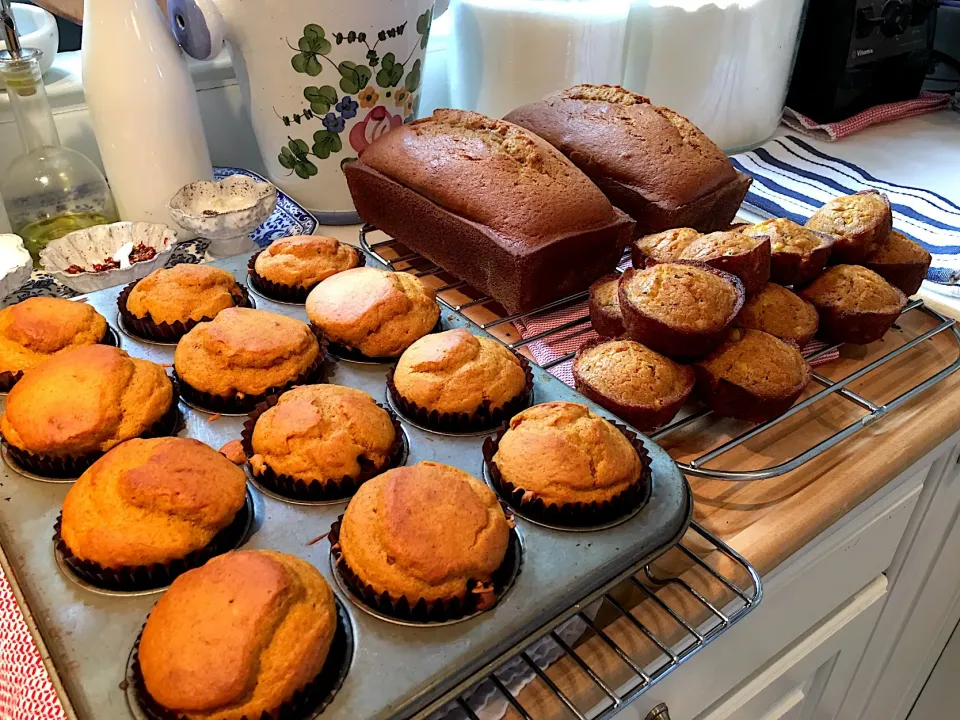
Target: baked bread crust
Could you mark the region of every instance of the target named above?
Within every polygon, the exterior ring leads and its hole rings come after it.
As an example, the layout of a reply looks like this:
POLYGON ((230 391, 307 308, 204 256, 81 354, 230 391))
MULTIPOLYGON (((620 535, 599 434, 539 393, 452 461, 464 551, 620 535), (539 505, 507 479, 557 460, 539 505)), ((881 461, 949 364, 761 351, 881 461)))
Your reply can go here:
POLYGON ((359 263, 358 251, 354 248, 344 244, 332 237, 311 235, 285 238, 275 241, 258 255, 253 266, 259 275, 268 281, 291 287, 311 288, 331 275, 356 267, 359 263))
POLYGON ((767 283, 760 291, 747 300, 734 322, 734 326, 763 331, 783 340, 796 344, 801 350, 815 335, 819 326, 819 319, 816 309, 812 304, 783 287, 773 283, 767 283))
POLYGON ((896 231, 891 231, 885 243, 878 249, 864 259, 863 265, 878 274, 909 297, 917 292, 926 276, 932 261, 932 255, 919 244, 896 231))
POLYGON ((0 372, 14 373, 31 369, 50 357, 73 348, 102 342, 107 331, 107 321, 90 305, 60 298, 42 297, 32 297, 0 310, 0 372))
POLYGON ((626 331, 623 322, 623 317, 619 305, 618 291, 620 276, 617 272, 601 277, 589 286, 589 300, 588 304, 592 327, 601 338, 621 337, 626 331))
POLYGON ((754 238, 736 231, 726 230, 703 235, 693 241, 681 251, 677 259, 699 261, 717 269, 737 276, 743 284, 744 290, 748 295, 760 290, 770 278, 771 256, 771 245, 769 239, 765 237, 754 238))
POLYGON ((639 237, 631 245, 631 258, 633 267, 637 269, 643 269, 647 266, 648 258, 654 263, 659 262, 670 262, 679 259, 682 251, 701 235, 700 231, 687 227, 679 227, 639 237))
POLYGON ((805 224, 806 228, 831 235, 836 239, 831 254, 832 261, 836 263, 858 263, 883 245, 892 229, 892 212, 889 200, 886 195, 874 190, 866 190, 849 195, 837 197, 823 205, 805 224))
POLYGON ((777 218, 739 228, 740 232, 751 237, 767 237, 771 244, 771 260, 770 277, 771 281, 780 285, 800 285, 808 283, 821 274, 829 258, 835 241, 832 236, 806 228, 784 218, 777 218))
POLYGON ((182 263, 173 267, 157 269, 138 282, 131 290, 126 302, 126 309, 137 318, 149 318, 155 323, 185 323, 189 321, 215 317, 221 310, 236 306, 244 298, 233 274, 223 269, 209 265, 182 263))
POLYGON ((800 296, 809 301, 816 307, 820 318, 820 334, 828 341, 834 343, 850 342, 856 344, 866 344, 880 339, 891 327, 907 303, 906 295, 898 288, 890 284, 874 271, 858 265, 838 265, 830 268, 809 286, 800 292, 800 296))

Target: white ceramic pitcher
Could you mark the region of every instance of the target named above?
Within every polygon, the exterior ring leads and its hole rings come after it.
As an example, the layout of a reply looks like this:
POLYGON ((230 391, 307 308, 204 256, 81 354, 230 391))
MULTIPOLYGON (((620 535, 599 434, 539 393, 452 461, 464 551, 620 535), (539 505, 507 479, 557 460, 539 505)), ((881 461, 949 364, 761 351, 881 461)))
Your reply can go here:
POLYGON ((341 168, 381 134, 414 118, 419 100, 426 45, 433 16, 435 0, 175 0, 168 0, 168 13, 176 39, 188 54, 201 60, 215 57, 227 41, 269 179, 316 214, 323 224, 349 223, 357 220, 341 168))

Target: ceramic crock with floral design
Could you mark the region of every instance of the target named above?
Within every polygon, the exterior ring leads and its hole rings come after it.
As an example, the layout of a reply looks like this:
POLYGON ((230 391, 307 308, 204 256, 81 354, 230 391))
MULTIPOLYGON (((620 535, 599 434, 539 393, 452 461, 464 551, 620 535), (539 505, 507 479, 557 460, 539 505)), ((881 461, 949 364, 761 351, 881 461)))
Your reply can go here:
POLYGON ((209 59, 217 55, 227 41, 269 179, 327 223, 354 222, 356 217, 341 167, 357 158, 360 152, 382 134, 414 118, 419 101, 425 52, 434 11, 434 0, 272 0, 261 2, 238 0, 168 0, 168 10, 175 35, 187 54, 199 59, 209 59))

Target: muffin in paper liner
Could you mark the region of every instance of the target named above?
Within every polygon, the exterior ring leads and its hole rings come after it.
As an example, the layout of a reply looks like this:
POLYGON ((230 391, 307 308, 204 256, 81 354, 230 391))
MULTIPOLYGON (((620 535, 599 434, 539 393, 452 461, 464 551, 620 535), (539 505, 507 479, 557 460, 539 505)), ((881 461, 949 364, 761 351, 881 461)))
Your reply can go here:
POLYGON ((446 433, 470 433, 488 430, 492 431, 504 422, 508 422, 513 416, 530 405, 533 397, 533 374, 529 361, 524 357, 515 353, 525 374, 525 384, 523 390, 514 398, 501 407, 491 411, 487 400, 475 413, 441 413, 435 410, 429 410, 402 396, 397 389, 394 382, 395 368, 391 367, 387 372, 386 383, 390 398, 399 412, 412 421, 426 428, 446 433))
MULTIPOLYGON (((149 341, 174 344, 188 332, 200 323, 211 321, 212 317, 203 317, 195 320, 191 319, 186 322, 177 321, 171 324, 164 322, 157 323, 148 318, 139 318, 133 315, 127 308, 127 300, 130 293, 139 280, 126 285, 118 296, 117 303, 118 309, 125 328, 130 333, 139 338, 149 341)), ((242 295, 241 303, 237 307, 253 308, 247 289, 242 284, 236 283, 242 295)))
POLYGON ((636 483, 609 500, 601 503, 573 503, 560 506, 552 503, 548 506, 538 497, 527 499, 523 488, 517 487, 503 478, 494 460, 500 441, 509 428, 509 423, 504 423, 498 430, 495 436, 486 438, 482 447, 485 466, 491 483, 498 495, 521 515, 535 521, 557 526, 565 526, 581 529, 617 521, 642 507, 649 500, 652 490, 652 484, 649 455, 640 438, 623 424, 613 421, 608 421, 628 439, 640 458, 641 472, 636 483))
POLYGON ((507 551, 501 564, 494 572, 492 578, 494 589, 492 602, 486 602, 487 594, 473 591, 482 584, 474 580, 468 582, 466 603, 457 598, 428 601, 423 598, 412 604, 404 595, 397 599, 386 591, 378 594, 371 585, 364 583, 345 561, 339 545, 340 531, 343 514, 334 522, 327 536, 331 549, 331 554, 338 573, 355 598, 379 613, 409 622, 428 624, 459 620, 494 608, 522 570, 523 556, 519 536, 512 520, 512 513, 506 508, 505 513, 511 526, 507 551))
MULTIPOLYGON (((344 360, 363 363, 379 363, 386 364, 398 362, 400 356, 392 357, 376 357, 368 356, 349 346, 328 339, 329 351, 338 358, 344 360)), ((431 334, 439 332, 442 328, 442 312, 440 317, 438 317, 436 324, 427 334, 431 334)), ((310 325, 317 332, 322 332, 322 329, 318 328, 311 321, 310 325)))
POLYGON ((96 587, 108 590, 134 592, 161 588, 170 584, 177 577, 187 571, 201 566, 213 557, 238 548, 245 538, 250 524, 253 519, 253 506, 252 497, 247 489, 243 507, 238 511, 231 522, 217 533, 208 545, 181 558, 164 563, 116 568, 105 567, 95 562, 81 559, 75 556, 61 536, 62 512, 55 523, 53 540, 56 548, 71 571, 83 580, 96 587))
MULTIPOLYGON (((310 292, 316 285, 308 287, 296 286, 291 286, 268 280, 259 274, 255 268, 255 263, 263 249, 251 256, 248 262, 248 281, 252 283, 254 290, 269 299, 294 304, 304 304, 310 292)), ((356 247, 358 258, 358 264, 354 267, 364 267, 366 263, 366 257, 364 252, 356 247)))
MULTIPOLYGON (((407 452, 405 438, 400 421, 396 414, 379 403, 376 405, 388 413, 395 431, 395 440, 389 451, 387 463, 379 468, 364 456, 359 459, 361 470, 357 477, 347 476, 336 479, 316 480, 307 481, 287 475, 276 473, 268 467, 263 474, 255 474, 251 467, 251 475, 256 482, 277 494, 294 500, 324 502, 346 499, 352 496, 363 483, 388 470, 400 466, 405 462, 407 452)), ((250 458, 255 454, 252 445, 253 430, 260 416, 279 402, 280 393, 268 397, 254 408, 243 425, 241 441, 246 458, 250 458)))
MULTIPOLYGON (((0 393, 8 393, 24 375, 24 371, 19 370, 14 372, 8 371, 0 372, 0 393)), ((119 339, 115 330, 108 325, 105 333, 102 339, 97 343, 114 347, 119 347, 119 339)))
POLYGON ((272 395, 279 395, 295 386, 309 384, 318 384, 326 381, 325 361, 327 354, 328 343, 319 328, 309 325, 319 344, 319 352, 316 358, 305 371, 282 386, 269 388, 262 393, 255 395, 244 395, 238 392, 228 396, 216 395, 199 390, 188 384, 179 376, 174 368, 174 376, 179 382, 181 395, 187 403, 205 411, 235 415, 244 415, 252 412, 257 405, 264 402, 272 395))
MULTIPOLYGON (((96 451, 80 455, 53 455, 37 454, 12 446, 0 433, 0 438, 10 457, 21 469, 39 476, 56 479, 76 479, 106 452, 96 451)), ((178 379, 172 378, 173 391, 170 406, 163 416, 137 438, 150 438, 174 436, 183 428, 183 420, 178 405, 180 396, 178 379)))
MULTIPOLYGON (((264 712, 258 717, 245 720, 305 720, 321 713, 333 700, 343 683, 351 665, 355 641, 347 613, 340 600, 335 595, 338 623, 324 666, 315 678, 294 694, 291 699, 270 712, 264 712)), ((149 720, 187 720, 186 716, 159 705, 150 695, 146 688, 139 662, 139 648, 145 622, 133 646, 130 670, 132 677, 132 691, 139 707, 149 720)))

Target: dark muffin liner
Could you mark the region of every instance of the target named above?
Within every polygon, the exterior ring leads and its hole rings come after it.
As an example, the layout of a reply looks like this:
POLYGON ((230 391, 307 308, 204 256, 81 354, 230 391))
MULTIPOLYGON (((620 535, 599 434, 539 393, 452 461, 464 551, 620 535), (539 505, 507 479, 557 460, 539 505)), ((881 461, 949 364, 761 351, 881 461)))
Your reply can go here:
MULTIPOLYGON (((0 438, 11 458, 22 470, 44 477, 58 479, 76 479, 96 461, 104 455, 104 451, 97 451, 80 455, 67 455, 63 456, 36 454, 13 446, 0 433, 0 438)), ((137 436, 142 439, 175 436, 182 427, 182 417, 179 410, 178 403, 180 396, 178 382, 173 377, 173 393, 170 406, 163 416, 143 433, 137 436)))
MULTIPOLYGON (((24 375, 24 371, 20 370, 14 372, 6 371, 0 373, 0 393, 4 393, 9 392, 24 375)), ((119 347, 119 339, 115 330, 108 325, 105 333, 101 340, 97 343, 114 347, 119 347)))
MULTIPOLYGON (((347 676, 354 651, 354 640, 349 619, 341 601, 335 598, 337 617, 337 627, 325 663, 316 677, 296 693, 289 701, 282 703, 279 707, 254 718, 243 716, 243 720, 305 720, 321 713, 331 703, 347 676)), ((163 707, 152 698, 146 688, 139 660, 139 648, 143 631, 142 627, 133 649, 131 668, 133 694, 140 708, 149 720, 187 720, 186 716, 163 707)))
MULTIPOLYGON (((177 321, 171 324, 163 322, 158 323, 148 318, 139 318, 133 315, 127 308, 127 300, 130 293, 138 281, 134 281, 123 288, 118 297, 117 304, 125 329, 133 335, 146 340, 165 343, 175 343, 188 332, 199 324, 213 320, 213 317, 205 316, 196 320, 191 319, 186 322, 177 321)), ((238 307, 253 308, 247 289, 242 284, 237 284, 243 297, 238 307)))
POLYGON ((325 368, 324 363, 327 353, 327 340, 319 329, 311 325, 311 330, 319 342, 319 352, 317 357, 305 371, 284 385, 269 388, 262 393, 254 395, 245 395, 235 392, 227 396, 221 396, 199 390, 182 379, 174 368, 174 375, 180 384, 181 395, 188 404, 209 412, 236 415, 248 414, 272 395, 279 395, 295 386, 325 382, 325 368))
MULTIPOLYGON (((287 285, 266 279, 255 270, 255 263, 263 249, 251 256, 248 262, 248 279, 252 283, 254 290, 269 299, 294 304, 304 304, 308 295, 317 284, 308 287, 287 285)), ((354 267, 364 267, 366 263, 365 253, 358 248, 354 248, 358 256, 358 264, 354 267)))
MULTIPOLYGON (((381 363, 385 364, 398 362, 399 357, 378 357, 368 356, 349 346, 328 339, 329 347, 329 352, 338 358, 344 360, 365 363, 381 363)), ((437 333, 442 330, 442 317, 438 317, 436 324, 433 327, 426 335, 437 333)))
POLYGON ((385 591, 378 594, 371 585, 364 583, 344 560, 339 544, 342 515, 331 526, 328 538, 333 558, 341 578, 356 598, 379 613, 405 621, 416 623, 436 623, 457 620, 495 607, 506 590, 510 587, 521 570, 523 559, 519 536, 515 528, 511 527, 507 550, 503 562, 494 572, 492 577, 495 599, 488 607, 480 607, 480 595, 472 591, 480 583, 469 580, 465 602, 455 598, 430 601, 422 598, 411 605, 405 596, 397 598, 385 591))
POLYGON ((487 400, 475 413, 441 413, 435 410, 429 410, 402 396, 397 389, 394 382, 395 367, 387 371, 386 384, 391 399, 395 406, 405 417, 426 428, 446 433, 471 433, 494 429, 511 418, 530 404, 533 394, 533 375, 529 362, 522 356, 516 353, 525 374, 525 384, 523 390, 514 398, 501 407, 491 410, 487 400))
POLYGON ((525 490, 504 479, 493 459, 499 446, 500 441, 509 429, 509 424, 503 424, 495 436, 485 439, 482 449, 485 464, 491 483, 500 496, 513 508, 529 519, 551 525, 575 528, 585 528, 610 523, 630 514, 642 507, 649 499, 652 489, 649 454, 638 436, 624 425, 613 421, 608 421, 628 439, 640 458, 641 470, 638 482, 607 501, 590 503, 571 503, 560 506, 552 503, 548 505, 539 497, 529 500, 524 498, 525 490))
MULTIPOLYGON (((251 468, 251 475, 257 483, 281 496, 296 500, 322 502, 341 500, 351 497, 363 483, 392 468, 402 465, 406 458, 405 438, 399 418, 390 409, 376 403, 390 415, 395 432, 395 441, 389 450, 387 463, 379 467, 364 456, 359 459, 360 473, 356 476, 346 476, 336 479, 306 481, 302 479, 278 473, 267 467, 263 474, 255 474, 251 468)), ((280 395, 272 395, 257 405, 243 425, 241 440, 244 452, 248 459, 253 456, 252 437, 255 426, 261 415, 279 402, 280 395)))
POLYGON ((80 578, 96 587, 109 590, 133 592, 156 589, 167 586, 177 577, 187 571, 201 566, 213 557, 237 548, 245 538, 253 513, 252 497, 246 490, 244 504, 229 524, 217 533, 208 545, 181 558, 165 563, 115 568, 108 568, 92 561, 83 560, 75 556, 61 536, 62 512, 58 517, 54 529, 53 541, 57 550, 70 570, 80 578))

